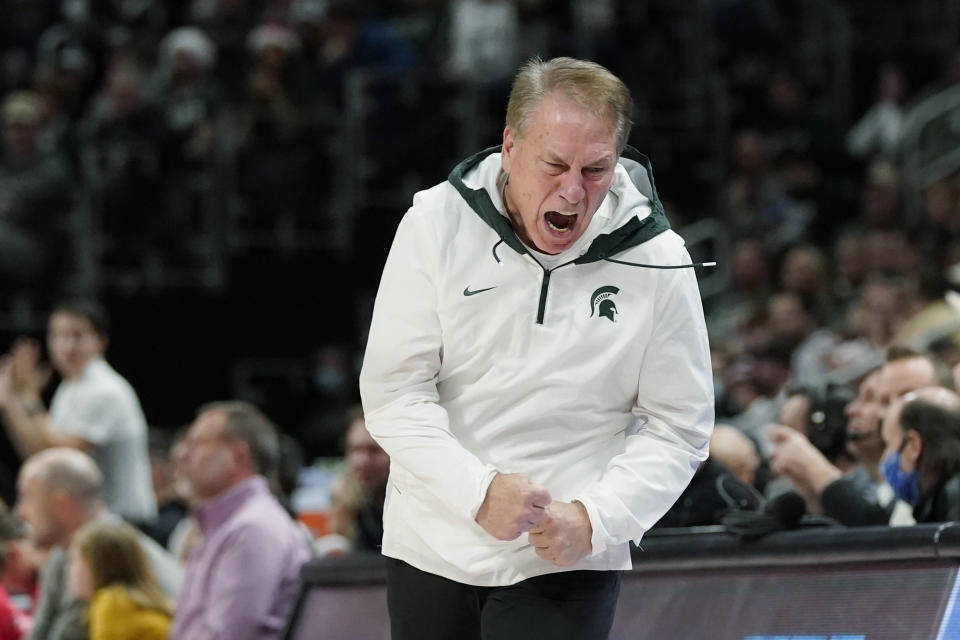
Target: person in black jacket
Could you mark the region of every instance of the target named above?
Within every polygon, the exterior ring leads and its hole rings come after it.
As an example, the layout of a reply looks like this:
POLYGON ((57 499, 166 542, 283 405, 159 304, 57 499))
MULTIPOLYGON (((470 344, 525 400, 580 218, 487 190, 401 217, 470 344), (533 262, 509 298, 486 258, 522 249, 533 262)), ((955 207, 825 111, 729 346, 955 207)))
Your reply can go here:
POLYGON ((914 516, 917 522, 939 522, 960 520, 960 395, 945 388, 929 387, 907 394, 891 411, 883 426, 883 435, 886 445, 881 467, 886 478, 899 498, 914 505, 914 516))
MULTIPOLYGON (((835 519, 845 526, 867 526, 889 524, 911 524, 912 520, 910 513, 912 502, 894 499, 883 477, 876 478, 884 486, 876 488, 876 496, 867 496, 854 476, 846 475, 826 459, 804 436, 782 426, 770 426, 767 433, 774 445, 770 459, 771 467, 775 474, 788 477, 802 494, 815 496, 822 513, 835 519)), ((874 393, 876 406, 868 412, 876 424, 875 430, 879 430, 882 422, 895 414, 896 405, 906 393, 922 388, 946 383, 941 364, 931 354, 922 354, 901 350, 892 350, 880 372, 879 383, 874 393)), ((862 424, 857 427, 858 438, 862 439, 870 433, 869 425, 862 424)), ((862 405, 857 412, 847 409, 852 422, 848 424, 848 439, 855 414, 866 411, 862 405)), ((861 406, 868 398, 860 397, 861 406)))

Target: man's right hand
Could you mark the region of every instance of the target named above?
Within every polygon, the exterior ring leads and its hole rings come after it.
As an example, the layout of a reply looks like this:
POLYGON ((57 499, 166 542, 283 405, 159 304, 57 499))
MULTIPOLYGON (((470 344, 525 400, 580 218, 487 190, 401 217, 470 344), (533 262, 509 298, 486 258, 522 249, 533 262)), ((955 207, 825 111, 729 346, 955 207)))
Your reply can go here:
POLYGON ((547 489, 531 482, 525 474, 498 474, 490 482, 485 498, 476 516, 476 522, 495 538, 506 541, 515 539, 535 526, 545 514, 544 508, 553 501, 547 489))
POLYGON ((769 457, 771 469, 776 475, 788 477, 804 495, 818 496, 829 484, 843 475, 839 469, 827 460, 825 456, 803 435, 788 427, 780 425, 768 425, 766 432, 774 448, 769 457))

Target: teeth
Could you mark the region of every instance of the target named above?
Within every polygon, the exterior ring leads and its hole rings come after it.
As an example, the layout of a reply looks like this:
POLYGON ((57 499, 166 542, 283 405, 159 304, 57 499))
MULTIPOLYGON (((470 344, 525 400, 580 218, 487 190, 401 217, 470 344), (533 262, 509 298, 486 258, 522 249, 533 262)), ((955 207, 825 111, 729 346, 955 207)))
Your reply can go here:
POLYGON ((572 230, 575 225, 577 213, 575 212, 568 212, 552 211, 545 215, 544 219, 550 229, 558 233, 566 233, 572 230), (557 220, 559 221, 567 223, 565 227, 560 227, 551 222, 551 217, 556 217, 552 215, 555 214, 562 217, 562 220, 557 220))

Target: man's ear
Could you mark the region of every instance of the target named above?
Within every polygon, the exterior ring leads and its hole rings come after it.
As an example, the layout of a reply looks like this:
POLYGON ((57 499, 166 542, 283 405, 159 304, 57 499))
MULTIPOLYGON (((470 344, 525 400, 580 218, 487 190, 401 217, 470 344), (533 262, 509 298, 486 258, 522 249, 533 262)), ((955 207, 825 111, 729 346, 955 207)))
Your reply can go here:
POLYGON ((239 469, 249 469, 251 473, 257 473, 256 465, 254 464, 250 447, 248 443, 242 440, 238 440, 230 445, 234 460, 239 469))
POLYGON ((916 471, 918 462, 923 450, 923 442, 922 437, 916 430, 908 430, 903 434, 903 439, 900 456, 900 466, 905 471, 916 471))
POLYGON ((516 141, 509 127, 505 127, 503 134, 503 139, 501 157, 501 162, 503 171, 508 174, 510 173, 512 162, 516 148, 516 141))

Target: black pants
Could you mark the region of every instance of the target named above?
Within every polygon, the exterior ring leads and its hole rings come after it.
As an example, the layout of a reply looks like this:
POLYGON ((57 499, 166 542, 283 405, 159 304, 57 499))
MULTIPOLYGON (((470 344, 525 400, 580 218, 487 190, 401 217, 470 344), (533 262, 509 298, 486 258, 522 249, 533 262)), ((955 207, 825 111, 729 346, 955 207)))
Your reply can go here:
POLYGON ((621 573, 617 571, 571 571, 534 577, 507 587, 476 587, 459 583, 422 571, 396 559, 387 558, 387 593, 392 640, 508 640, 546 638, 553 640, 607 640, 612 625, 620 586, 621 573))

